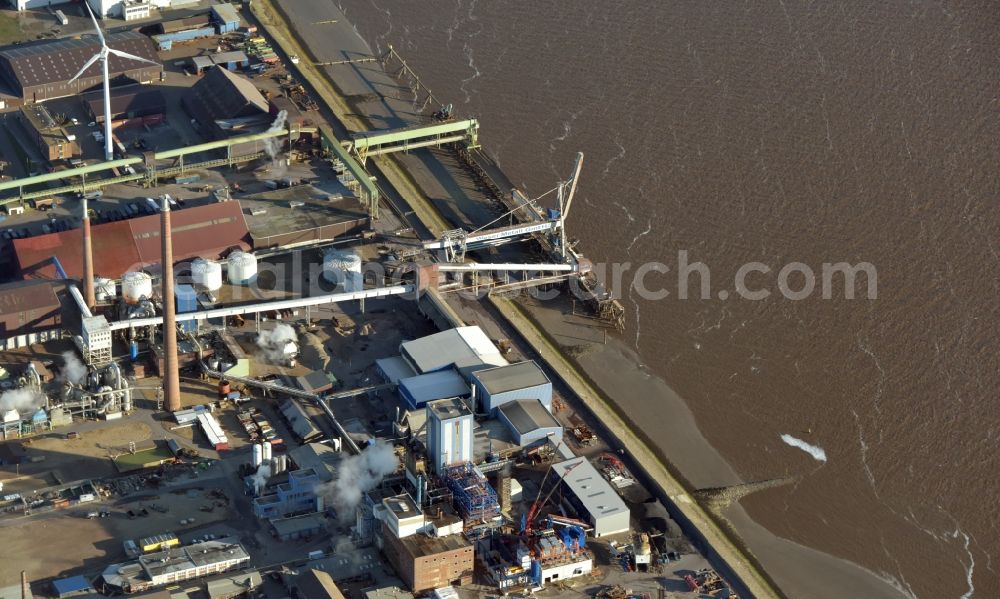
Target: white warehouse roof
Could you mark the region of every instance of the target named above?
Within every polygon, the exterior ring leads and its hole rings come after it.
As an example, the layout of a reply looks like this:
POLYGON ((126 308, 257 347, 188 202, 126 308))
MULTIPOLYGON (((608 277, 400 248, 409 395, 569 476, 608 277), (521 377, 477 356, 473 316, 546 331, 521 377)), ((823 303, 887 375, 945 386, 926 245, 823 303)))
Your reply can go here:
POLYGON ((403 356, 418 372, 425 373, 443 369, 453 365, 458 369, 483 365, 502 366, 508 364, 492 341, 478 326, 465 326, 447 330, 418 339, 402 343, 400 349, 403 356))
POLYGON ((586 458, 579 457, 552 465, 555 474, 561 477, 564 484, 572 491, 588 514, 594 529, 594 534, 598 537, 628 531, 630 512, 626 504, 609 483, 586 458))

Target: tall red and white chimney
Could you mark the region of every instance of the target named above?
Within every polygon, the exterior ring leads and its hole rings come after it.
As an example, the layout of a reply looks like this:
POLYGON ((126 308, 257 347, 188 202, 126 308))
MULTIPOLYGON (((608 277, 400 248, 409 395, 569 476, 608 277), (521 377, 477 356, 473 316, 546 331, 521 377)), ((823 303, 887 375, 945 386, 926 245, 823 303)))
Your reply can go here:
POLYGON ((83 296, 87 307, 93 310, 95 303, 93 260, 92 248, 91 225, 89 215, 88 202, 85 196, 82 200, 82 211, 83 265, 83 296))
POLYGON ((173 412, 181 409, 177 347, 176 322, 176 308, 174 290, 173 259, 171 229, 171 215, 169 201, 165 196, 162 201, 161 220, 162 264, 162 273, 163 331, 164 367, 163 378, 163 385, 167 411, 173 412))

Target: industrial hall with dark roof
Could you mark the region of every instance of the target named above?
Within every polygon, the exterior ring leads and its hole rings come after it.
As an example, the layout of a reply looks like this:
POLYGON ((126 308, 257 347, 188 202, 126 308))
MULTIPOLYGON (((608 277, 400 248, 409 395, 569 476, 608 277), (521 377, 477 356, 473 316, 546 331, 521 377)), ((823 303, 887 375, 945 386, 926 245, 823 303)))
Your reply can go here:
MULTIPOLYGON (((96 36, 88 35, 78 39, 63 39, 42 41, 7 47, 0 49, 0 77, 5 93, 26 103, 40 102, 51 99, 75 95, 102 84, 101 65, 96 61, 77 81, 69 82, 89 59, 100 51, 100 44, 96 36)), ((136 32, 121 32, 107 35, 107 46, 158 63, 153 65, 111 55, 109 59, 109 74, 114 87, 128 82, 145 83, 159 80, 162 73, 154 43, 146 36, 136 32)))

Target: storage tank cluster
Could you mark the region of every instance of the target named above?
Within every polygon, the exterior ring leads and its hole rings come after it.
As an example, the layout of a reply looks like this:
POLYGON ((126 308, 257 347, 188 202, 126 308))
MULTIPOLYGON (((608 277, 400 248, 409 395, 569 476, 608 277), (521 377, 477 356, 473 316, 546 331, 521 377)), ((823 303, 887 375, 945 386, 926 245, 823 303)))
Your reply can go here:
POLYGON ((216 261, 199 258, 194 260, 191 266, 191 275, 194 284, 209 291, 215 291, 221 288, 223 283, 221 264, 216 261))
POLYGON ((274 455, 272 445, 268 442, 262 442, 253 444, 253 448, 252 467, 256 473, 262 465, 267 465, 270 471, 270 475, 278 474, 287 470, 288 464, 287 456, 282 454, 274 455))
POLYGON ((151 276, 144 272, 126 272, 122 278, 122 294, 127 304, 137 304, 144 298, 151 298, 153 286, 151 276))
POLYGON ((324 255, 322 267, 322 277, 328 282, 343 286, 345 292, 358 291, 363 290, 362 262, 359 255, 351 250, 330 250, 324 255))
POLYGON ((233 285, 247 285, 253 282, 256 278, 258 265, 256 255, 237 250, 231 253, 227 260, 227 274, 229 283, 233 285))

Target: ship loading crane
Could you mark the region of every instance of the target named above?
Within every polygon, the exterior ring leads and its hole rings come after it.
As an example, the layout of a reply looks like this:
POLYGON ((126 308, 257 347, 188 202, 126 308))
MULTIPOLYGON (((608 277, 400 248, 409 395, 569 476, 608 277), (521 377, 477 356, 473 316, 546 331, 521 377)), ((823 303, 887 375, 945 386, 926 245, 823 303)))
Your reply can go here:
MULTIPOLYGON (((444 232, 440 238, 423 242, 423 249, 428 250, 443 250, 448 262, 463 262, 467 251, 499 246, 504 244, 528 239, 536 234, 554 232, 550 243, 558 249, 564 264, 567 260, 575 262, 575 256, 568 254, 565 222, 571 208, 583 162, 583 153, 578 153, 572 175, 569 179, 559 182, 555 189, 532 200, 526 200, 487 224, 471 232, 459 229, 444 232), (529 222, 489 229, 486 228, 518 211, 528 212, 529 222), (556 190, 559 204, 558 212, 549 210, 546 215, 535 203, 550 192, 556 190)), ((545 270, 548 265, 539 264, 538 269, 545 270)))

